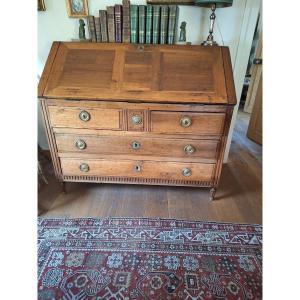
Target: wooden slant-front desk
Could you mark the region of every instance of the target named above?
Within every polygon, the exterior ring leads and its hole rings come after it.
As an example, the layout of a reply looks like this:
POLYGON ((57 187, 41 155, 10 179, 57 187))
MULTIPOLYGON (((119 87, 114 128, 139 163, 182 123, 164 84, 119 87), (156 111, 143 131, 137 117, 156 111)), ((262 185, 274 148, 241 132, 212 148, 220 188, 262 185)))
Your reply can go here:
POLYGON ((229 51, 227 47, 117 44, 111 43, 82 43, 54 42, 40 81, 38 95, 41 102, 44 119, 55 172, 59 182, 97 182, 163 185, 210 187, 213 200, 220 177, 225 146, 233 108, 236 103, 236 99, 229 51))

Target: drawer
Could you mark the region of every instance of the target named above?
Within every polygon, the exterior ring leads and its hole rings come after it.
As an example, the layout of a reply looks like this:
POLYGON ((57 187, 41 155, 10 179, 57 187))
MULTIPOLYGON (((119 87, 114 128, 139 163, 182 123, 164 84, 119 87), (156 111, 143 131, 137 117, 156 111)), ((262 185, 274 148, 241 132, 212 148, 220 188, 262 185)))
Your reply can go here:
POLYGON ((53 127, 83 128, 92 129, 102 129, 117 130, 121 130, 122 124, 122 109, 83 108, 71 107, 49 106, 50 122, 53 127))
POLYGON ((107 136, 87 135, 61 134, 55 134, 58 152, 72 152, 94 154, 118 154, 155 156, 175 157, 200 158, 212 160, 216 159, 219 141, 215 140, 178 139, 154 138, 151 137, 147 138, 139 136, 129 136, 111 135, 107 136))
POLYGON ((225 119, 225 113, 203 113, 181 112, 174 112, 152 111, 151 114, 151 131, 154 133, 163 133, 174 134, 178 133, 183 134, 191 134, 214 135, 221 135, 223 132, 224 123, 225 119))
POLYGON ((162 179, 177 180, 200 181, 211 181, 213 178, 215 166, 214 164, 193 163, 188 163, 153 161, 114 160, 99 160, 81 159, 61 158, 62 173, 66 176, 102 176, 125 177, 153 178, 162 179))
POLYGON ((170 162, 138 161, 130 160, 97 160, 85 159, 63 158, 61 160, 61 164, 63 175, 72 176, 106 176, 129 177, 152 178, 199 181, 197 180, 209 181, 213 179, 215 164, 188 163, 170 162))

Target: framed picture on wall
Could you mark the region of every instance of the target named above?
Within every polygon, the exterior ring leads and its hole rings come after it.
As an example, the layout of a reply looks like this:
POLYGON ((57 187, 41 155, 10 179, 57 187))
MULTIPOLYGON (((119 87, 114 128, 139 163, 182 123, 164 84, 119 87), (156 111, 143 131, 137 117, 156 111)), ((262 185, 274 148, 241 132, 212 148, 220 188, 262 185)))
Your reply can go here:
POLYGON ((46 8, 44 0, 38 0, 38 11, 46 11, 46 8))
POLYGON ((69 17, 77 18, 86 17, 88 16, 88 0, 66 0, 67 10, 69 17))

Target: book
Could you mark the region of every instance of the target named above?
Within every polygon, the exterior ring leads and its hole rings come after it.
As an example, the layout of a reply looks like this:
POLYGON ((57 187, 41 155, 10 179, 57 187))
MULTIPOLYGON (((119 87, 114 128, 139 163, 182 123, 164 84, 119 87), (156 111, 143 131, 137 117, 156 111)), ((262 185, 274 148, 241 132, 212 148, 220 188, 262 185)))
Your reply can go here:
POLYGON ((122 0, 123 10, 123 14, 122 31, 122 39, 124 43, 130 43, 130 1, 128 0, 122 0))
POLYGON ((94 16, 90 15, 89 15, 87 19, 88 20, 88 24, 90 37, 92 40, 92 42, 96 42, 96 34, 95 23, 94 16))
POLYGON ((138 16, 139 28, 138 39, 139 43, 145 43, 145 24, 146 18, 145 20, 146 14, 146 6, 144 5, 139 5, 138 10, 138 16))
POLYGON ((153 6, 151 5, 147 5, 146 8, 146 44, 151 44, 152 40, 152 33, 153 15, 153 6))
POLYGON ((178 17, 178 6, 174 5, 170 5, 172 6, 169 6, 169 17, 168 28, 168 32, 167 43, 170 44, 175 44, 176 32, 177 23, 178 17))
POLYGON ((160 44, 166 44, 167 42, 168 24, 168 20, 169 10, 168 6, 164 5, 161 7, 161 11, 160 28, 160 44))
POLYGON ((101 34, 100 19, 100 17, 94 17, 95 27, 96 36, 96 40, 97 42, 101 42, 102 41, 101 34))
POLYGON ((114 6, 107 6, 107 19, 108 37, 108 41, 111 42, 115 42, 115 10, 114 6))
POLYGON ((130 27, 131 34, 130 32, 131 43, 137 43, 138 41, 138 5, 130 5, 130 23, 131 29, 130 27))
POLYGON ((108 42, 108 37, 107 20, 107 14, 106 10, 99 10, 100 23, 101 31, 101 36, 102 42, 108 42))
POLYGON ((115 5, 115 41, 119 43, 123 42, 122 41, 122 5, 115 5))
POLYGON ((159 5, 155 5, 154 7, 153 5, 153 31, 152 40, 153 44, 158 44, 159 42, 160 23, 160 11, 161 7, 159 5))

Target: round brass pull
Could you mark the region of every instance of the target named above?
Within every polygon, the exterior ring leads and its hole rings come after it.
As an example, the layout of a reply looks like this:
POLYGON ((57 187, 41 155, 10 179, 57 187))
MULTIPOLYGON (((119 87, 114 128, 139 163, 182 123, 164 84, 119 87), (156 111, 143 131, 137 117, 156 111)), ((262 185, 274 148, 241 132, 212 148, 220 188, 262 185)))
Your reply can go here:
POLYGON ((76 147, 80 150, 82 150, 86 148, 86 144, 84 140, 80 139, 78 139, 75 144, 76 147))
POLYGON ((141 145, 140 142, 136 141, 134 141, 131 143, 132 149, 137 150, 139 149, 141 145))
POLYGON ((137 165, 134 166, 134 171, 137 172, 141 172, 141 166, 137 164, 137 165))
POLYGON ((192 173, 190 169, 188 168, 183 168, 182 171, 182 175, 186 177, 190 176, 192 173))
POLYGON ((194 146, 190 145, 186 145, 184 148, 184 152, 187 154, 193 154, 195 151, 196 150, 194 146))
POLYGON ((81 163, 79 167, 80 171, 84 172, 88 172, 90 168, 89 169, 89 165, 85 163, 81 163))
POLYGON ((81 120, 85 122, 89 121, 90 119, 90 114, 86 111, 81 111, 79 115, 80 120, 81 120))
POLYGON ((181 118, 180 121, 180 125, 183 127, 187 127, 191 126, 192 122, 191 118, 186 116, 185 116, 181 118))
POLYGON ((132 122, 134 125, 138 125, 142 123, 142 117, 138 115, 133 115, 132 118, 132 122))

